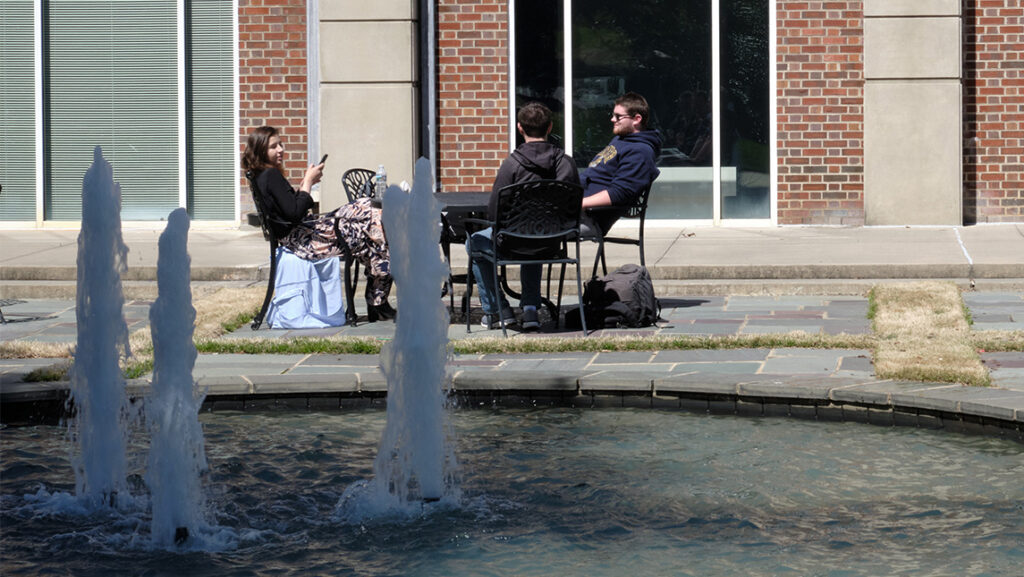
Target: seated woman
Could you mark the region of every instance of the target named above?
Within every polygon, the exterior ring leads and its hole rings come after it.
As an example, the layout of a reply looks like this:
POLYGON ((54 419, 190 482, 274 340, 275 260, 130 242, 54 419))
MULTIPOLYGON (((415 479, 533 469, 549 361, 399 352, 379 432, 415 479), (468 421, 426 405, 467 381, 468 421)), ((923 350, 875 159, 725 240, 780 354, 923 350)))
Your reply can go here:
POLYGON ((294 189, 282 173, 284 148, 277 128, 263 126, 256 129, 249 135, 242 159, 243 168, 253 173, 258 189, 266 196, 269 228, 280 244, 302 259, 312 261, 344 255, 346 251, 363 264, 367 276, 366 297, 369 321, 374 321, 378 318, 391 319, 397 314, 387 301, 392 284, 389 251, 381 220, 381 210, 371 205, 370 199, 363 198, 327 213, 310 214, 314 202, 308 191, 322 179, 323 164, 309 166, 298 189, 294 189))

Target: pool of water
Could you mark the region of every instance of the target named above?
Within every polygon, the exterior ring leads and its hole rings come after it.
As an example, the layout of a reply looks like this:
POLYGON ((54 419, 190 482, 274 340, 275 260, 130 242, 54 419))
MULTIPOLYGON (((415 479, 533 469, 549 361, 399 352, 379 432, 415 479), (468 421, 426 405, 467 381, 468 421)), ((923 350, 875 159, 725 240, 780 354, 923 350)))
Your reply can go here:
MULTIPOLYGON (((323 413, 206 413, 201 415, 210 469, 204 479, 209 529, 202 544, 179 552, 148 547, 146 506, 99 515, 82 513, 69 503, 74 487, 64 430, 56 427, 5 428, 0 433, 2 496, 0 571, 3 575, 71 574, 336 575, 1013 575, 1024 565, 1024 445, 1010 440, 929 430, 771 418, 743 418, 648 410, 535 409, 460 410, 452 414, 462 478, 458 504, 430 503, 411 518, 346 519, 338 505, 346 488, 370 477, 384 421, 383 411, 323 413)), ((136 491, 140 493, 145 440, 131 447, 136 491)))

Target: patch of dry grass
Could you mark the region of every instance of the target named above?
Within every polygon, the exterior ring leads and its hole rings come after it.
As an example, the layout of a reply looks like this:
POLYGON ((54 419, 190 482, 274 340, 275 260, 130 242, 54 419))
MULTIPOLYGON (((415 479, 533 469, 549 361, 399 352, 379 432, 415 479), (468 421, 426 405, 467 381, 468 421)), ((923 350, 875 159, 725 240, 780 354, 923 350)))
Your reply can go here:
MULTIPOLYGON (((250 319, 258 310, 266 289, 259 286, 242 288, 225 287, 214 291, 204 288, 193 291, 193 306, 196 310, 194 339, 213 339, 237 327, 240 319, 250 319)), ((6 341, 0 344, 0 358, 72 358, 76 346, 68 344, 16 341, 6 341)), ((133 356, 122 360, 122 367, 129 378, 137 377, 151 370, 153 357, 151 329, 147 326, 129 334, 129 346, 133 356)), ((51 367, 40 369, 29 374, 25 379, 50 380, 59 380, 65 377, 71 363, 62 362, 51 367)))
POLYGON ((505 339, 499 337, 475 339, 453 342, 455 352, 466 354, 503 353, 566 352, 575 351, 586 352, 714 349, 765 348, 871 348, 874 339, 868 335, 832 335, 810 334, 800 330, 784 334, 766 334, 711 336, 681 335, 663 336, 611 336, 583 338, 575 337, 538 337, 505 339))
MULTIPOLYGON (((452 351, 461 354, 582 352, 757 348, 873 348, 873 338, 869 335, 822 335, 796 331, 785 334, 771 334, 720 336, 695 336, 687 335, 665 336, 608 336, 584 338, 576 337, 529 337, 521 338, 487 337, 451 341, 452 351)), ((197 347, 202 353, 273 354, 377 354, 386 339, 367 337, 332 337, 283 339, 254 337, 246 339, 216 340, 197 340, 197 347)))
POLYGON ((972 342, 976 349, 982 352, 1001 352, 1024 351, 1024 331, 977 331, 972 333, 972 342))
POLYGON ((924 281, 912 283, 875 286, 871 294, 876 347, 873 354, 876 373, 881 378, 921 381, 952 382, 980 386, 990 385, 989 374, 980 361, 965 314, 965 308, 958 288, 951 282, 924 281))
POLYGON ((70 358, 75 348, 73 344, 63 343, 36 342, 16 341, 4 341, 0 343, 0 359, 56 358, 70 358))
POLYGON ((196 310, 196 325, 194 333, 194 340, 215 338, 233 330, 254 316, 258 311, 266 290, 264 286, 256 286, 244 288, 225 288, 210 294, 194 297, 193 305, 196 310))

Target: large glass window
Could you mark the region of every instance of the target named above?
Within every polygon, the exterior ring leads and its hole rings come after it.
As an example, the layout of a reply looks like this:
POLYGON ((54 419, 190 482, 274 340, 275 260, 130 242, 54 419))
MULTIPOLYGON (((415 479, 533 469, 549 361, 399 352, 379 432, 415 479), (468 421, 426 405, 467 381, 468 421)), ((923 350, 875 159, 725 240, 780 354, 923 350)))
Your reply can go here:
POLYGON ((721 8, 721 112, 718 116, 722 119, 721 138, 722 219, 770 219, 770 158, 769 143, 770 121, 768 62, 769 51, 767 33, 768 0, 723 0, 721 8))
POLYGON ((629 90, 644 95, 652 109, 650 127, 662 131, 663 151, 657 162, 662 173, 652 189, 648 214, 651 219, 770 219, 768 20, 768 0, 654 0, 628 4, 609 0, 563 1, 517 0, 515 15, 516 106, 526 99, 548 94, 553 109, 560 104, 570 115, 561 131, 556 121, 556 133, 572 135, 568 149, 582 169, 613 138, 610 114, 616 98, 629 90), (563 38, 564 6, 570 6, 571 63, 563 67, 563 38), (720 29, 718 47, 713 45, 714 24, 720 29), (561 98, 565 84, 570 86, 568 103, 561 98), (715 68, 719 69, 717 86, 713 85, 715 68))
MULTIPOLYGON (((563 5, 561 1, 543 0, 516 0, 514 5, 517 21, 525 23, 515 29, 515 110, 530 101, 538 101, 549 107, 553 113, 553 129, 549 140, 554 144, 564 148, 565 122, 564 60, 563 5)), ((517 134, 517 143, 521 143, 522 137, 517 134)))
POLYGON ((177 0, 148 1, 136 0, 49 0, 47 18, 47 137, 45 141, 48 171, 45 217, 52 220, 80 220, 82 177, 92 162, 94 147, 101 146, 121 187, 122 218, 126 220, 161 220, 179 205, 177 38, 177 0))
POLYGON ((234 60, 232 31, 234 16, 231 3, 206 0, 189 2, 186 32, 188 61, 186 68, 187 73, 188 167, 187 204, 190 216, 195 219, 233 220, 235 212, 235 189, 237 178, 234 170, 237 146, 233 123, 234 115, 234 60))
POLYGON ((665 0, 624 4, 613 0, 590 0, 573 4, 573 154, 580 166, 586 166, 612 137, 611 111, 618 96, 628 91, 638 92, 646 98, 652 111, 648 127, 660 130, 664 139, 662 156, 657 160, 662 173, 651 193, 649 215, 660 218, 711 219, 713 206, 710 137, 711 43, 710 0, 665 0))
POLYGON ((1 0, 0 5, 0 149, 0 220, 33 221, 40 211, 46 220, 76 220, 80 219, 82 178, 92 161, 94 148, 100 146, 121 187, 123 220, 161 220, 183 203, 195 219, 234 220, 237 201, 235 102, 235 11, 232 2, 197 0, 1 0), (36 46, 41 48, 39 71, 36 59, 36 46), (42 162, 37 164, 37 149, 42 151, 42 162), (43 191, 41 205, 37 197, 38 189, 43 191))

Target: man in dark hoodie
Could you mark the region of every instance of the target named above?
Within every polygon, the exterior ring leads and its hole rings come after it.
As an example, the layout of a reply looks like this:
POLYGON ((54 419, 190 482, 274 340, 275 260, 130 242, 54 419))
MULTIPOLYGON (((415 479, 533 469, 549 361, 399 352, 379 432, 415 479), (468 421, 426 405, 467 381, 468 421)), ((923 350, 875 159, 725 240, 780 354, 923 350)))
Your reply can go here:
MULTIPOLYGON (((630 91, 617 99, 611 116, 614 138, 602 151, 597 154, 581 175, 584 190, 583 209, 610 206, 631 206, 644 188, 651 184, 660 173, 655 161, 661 150, 662 140, 658 131, 648 129, 647 123, 650 117, 650 110, 645 97, 630 91)), ((596 226, 603 236, 624 212, 612 210, 585 212, 582 226, 585 237, 596 226)))
MULTIPOLYGON (((575 163, 563 150, 548 143, 547 138, 552 129, 552 113, 544 104, 532 102, 522 106, 517 115, 517 129, 524 140, 501 165, 493 185, 489 205, 489 213, 492 218, 496 214, 498 191, 503 187, 520 182, 547 179, 554 179, 577 183, 579 179, 575 163)), ((484 313, 482 324, 489 329, 499 328, 499 305, 504 312, 506 324, 515 323, 515 316, 502 290, 494 285, 492 267, 488 261, 473 259, 472 264, 473 272, 479 291, 479 297, 484 313)), ((540 287, 542 272, 542 265, 521 266, 521 300, 522 312, 521 329, 530 330, 539 328, 537 308, 541 303, 540 287)), ((491 228, 472 234, 467 243, 467 250, 470 246, 477 250, 488 250, 493 247, 491 228)))

